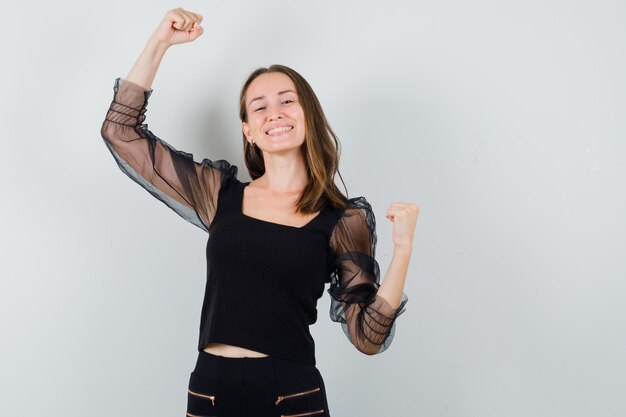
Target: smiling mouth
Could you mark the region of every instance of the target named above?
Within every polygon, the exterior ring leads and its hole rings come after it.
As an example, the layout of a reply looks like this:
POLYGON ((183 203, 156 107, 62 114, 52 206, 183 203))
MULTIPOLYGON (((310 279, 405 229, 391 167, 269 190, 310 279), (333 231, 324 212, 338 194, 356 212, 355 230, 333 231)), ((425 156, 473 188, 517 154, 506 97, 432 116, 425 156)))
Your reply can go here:
POLYGON ((291 126, 284 126, 286 127, 281 127, 270 129, 270 130, 266 132, 266 134, 271 135, 280 135, 287 132, 292 130, 294 128, 291 126))

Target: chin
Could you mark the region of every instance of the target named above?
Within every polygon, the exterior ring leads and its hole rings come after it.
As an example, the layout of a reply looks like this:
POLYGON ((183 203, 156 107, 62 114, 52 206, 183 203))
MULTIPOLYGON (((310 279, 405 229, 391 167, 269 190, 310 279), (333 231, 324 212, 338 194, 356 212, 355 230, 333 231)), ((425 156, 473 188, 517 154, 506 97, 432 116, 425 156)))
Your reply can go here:
POLYGON ((276 144, 275 146, 271 146, 270 148, 266 150, 269 153, 285 153, 294 151, 298 150, 302 148, 302 145, 284 144, 276 144))

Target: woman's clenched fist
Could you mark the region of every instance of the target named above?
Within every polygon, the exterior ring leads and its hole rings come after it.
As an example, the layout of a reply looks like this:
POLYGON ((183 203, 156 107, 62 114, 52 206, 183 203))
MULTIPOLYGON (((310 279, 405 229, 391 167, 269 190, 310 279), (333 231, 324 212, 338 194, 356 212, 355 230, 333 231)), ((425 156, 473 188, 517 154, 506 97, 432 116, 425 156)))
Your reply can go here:
POLYGON ((158 42, 167 46, 194 41, 203 33, 203 29, 200 25, 203 18, 200 14, 194 13, 179 7, 174 9, 168 10, 163 19, 152 36, 158 42))

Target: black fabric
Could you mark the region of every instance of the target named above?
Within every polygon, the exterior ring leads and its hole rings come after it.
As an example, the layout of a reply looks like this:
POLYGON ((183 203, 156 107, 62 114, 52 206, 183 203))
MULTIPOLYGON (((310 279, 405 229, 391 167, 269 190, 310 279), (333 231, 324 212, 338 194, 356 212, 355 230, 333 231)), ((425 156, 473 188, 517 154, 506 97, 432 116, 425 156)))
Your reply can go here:
POLYGON ((224 160, 213 161, 206 159, 199 163, 194 161, 193 155, 176 149, 152 133, 144 122, 148 99, 154 90, 147 90, 134 83, 116 77, 114 85, 114 96, 101 128, 101 135, 121 170, 132 179, 188 221, 206 231, 215 213, 217 193, 225 176, 236 175, 237 168, 224 160))
POLYGON ((348 209, 342 210, 328 205, 305 225, 298 227, 269 222, 242 213, 243 191, 250 182, 241 182, 237 177, 238 168, 224 160, 195 162, 191 154, 176 150, 154 134, 143 124, 148 98, 152 92, 136 84, 117 78, 114 85, 114 97, 101 130, 102 137, 123 172, 188 221, 209 233, 206 249, 207 277, 200 321, 198 348, 199 352, 211 342, 219 342, 242 347, 284 359, 315 365, 315 344, 308 327, 317 321, 317 301, 324 293, 325 284, 330 283, 328 291, 331 298, 330 319, 339 323, 351 343, 360 351, 369 355, 383 352, 389 347, 394 336, 397 317, 404 312, 408 297, 403 293, 400 305, 394 307, 376 293, 380 284, 379 266, 375 258, 376 228, 373 210, 364 197, 350 198, 348 209))
POLYGON ((396 318, 405 312, 408 298, 403 291, 399 307, 394 307, 377 294, 380 283, 380 269, 375 253, 377 239, 375 218, 371 205, 363 196, 349 199, 349 207, 338 214, 339 219, 332 229, 329 245, 331 250, 330 285, 328 292, 331 297, 330 317, 334 321, 340 323, 345 334, 354 346, 360 351, 369 355, 382 353, 390 346, 395 334, 396 318))
POLYGON ((217 213, 209 230, 210 234, 207 245, 207 282, 201 316, 199 350, 211 342, 225 343, 243 347, 282 358, 315 364, 314 350, 315 344, 308 327, 317 321, 316 302, 324 293, 325 279, 329 274, 329 231, 335 219, 332 211, 327 207, 301 228, 272 223, 244 215, 241 210, 243 190, 250 182, 243 183, 232 177, 226 181, 219 195, 217 213))
POLYGON ((189 378, 187 398, 187 413, 192 416, 251 417, 271 417, 305 415, 315 417, 330 417, 325 383, 320 372, 315 366, 273 357, 246 357, 238 358, 221 356, 199 351, 195 367, 189 378))

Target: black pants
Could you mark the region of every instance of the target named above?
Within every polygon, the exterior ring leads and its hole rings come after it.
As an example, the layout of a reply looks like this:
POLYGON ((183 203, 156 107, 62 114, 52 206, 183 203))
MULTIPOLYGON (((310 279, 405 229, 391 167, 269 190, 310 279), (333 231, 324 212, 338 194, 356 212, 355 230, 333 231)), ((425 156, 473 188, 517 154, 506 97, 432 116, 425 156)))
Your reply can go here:
POLYGON ((321 374, 316 366, 270 356, 233 358, 221 356, 199 351, 198 359, 189 380, 187 412, 186 417, 330 417, 324 383, 321 374))

